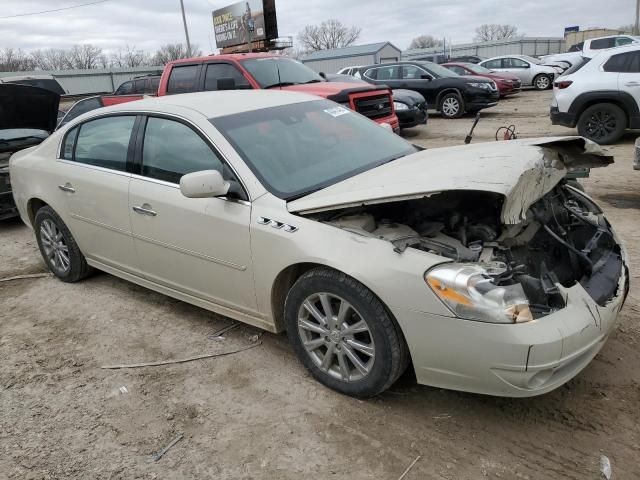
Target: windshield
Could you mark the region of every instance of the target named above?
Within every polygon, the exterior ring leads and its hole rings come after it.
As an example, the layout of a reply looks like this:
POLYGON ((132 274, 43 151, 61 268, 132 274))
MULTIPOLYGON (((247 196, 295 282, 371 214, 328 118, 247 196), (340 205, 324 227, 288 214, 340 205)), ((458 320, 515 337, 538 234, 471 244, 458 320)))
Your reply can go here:
POLYGON ((209 120, 234 147, 252 171, 269 191, 280 198, 290 200, 323 188, 392 160, 414 153, 417 149, 397 135, 362 116, 335 103, 325 100, 318 100, 245 112, 209 120))
POLYGON ((458 74, 438 64, 431 62, 419 62, 419 64, 436 78, 447 77, 458 77, 458 74))
POLYGON ((493 73, 493 71, 479 65, 473 64, 465 64, 466 67, 474 73, 479 74, 489 74, 493 73))
POLYGON ((291 85, 318 82, 324 81, 318 74, 298 61, 288 58, 281 58, 267 57, 242 60, 241 62, 244 68, 247 69, 252 76, 262 88, 268 88, 283 85, 291 85))

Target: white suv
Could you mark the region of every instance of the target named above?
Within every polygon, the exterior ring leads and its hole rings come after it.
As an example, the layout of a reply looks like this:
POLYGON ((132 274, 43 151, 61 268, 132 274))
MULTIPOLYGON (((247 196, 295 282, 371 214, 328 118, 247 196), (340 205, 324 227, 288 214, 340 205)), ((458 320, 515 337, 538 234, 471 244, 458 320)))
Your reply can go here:
POLYGON ((622 136, 627 128, 640 129, 640 44, 631 44, 624 46, 606 50, 589 59, 585 59, 570 69, 554 83, 554 97, 552 101, 550 115, 553 124, 573 128, 577 126, 579 134, 602 144, 614 143, 622 136))

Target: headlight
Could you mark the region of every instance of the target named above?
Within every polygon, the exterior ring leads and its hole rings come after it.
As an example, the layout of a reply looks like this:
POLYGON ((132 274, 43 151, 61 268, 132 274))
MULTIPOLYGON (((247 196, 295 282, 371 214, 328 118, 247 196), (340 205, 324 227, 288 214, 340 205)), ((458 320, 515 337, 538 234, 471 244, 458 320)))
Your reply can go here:
POLYGON ((490 90, 490 84, 488 83, 470 82, 468 85, 472 87, 488 90, 490 90))
POLYGON ((455 315, 464 319, 493 323, 504 323, 511 324, 532 321, 533 317, 529 306, 529 302, 520 284, 501 286, 496 286, 485 270, 478 265, 467 265, 451 263, 435 268, 426 273, 425 280, 432 290, 455 315))
POLYGON ((395 110, 409 110, 409 108, 406 104, 399 102, 394 101, 394 106, 395 110))

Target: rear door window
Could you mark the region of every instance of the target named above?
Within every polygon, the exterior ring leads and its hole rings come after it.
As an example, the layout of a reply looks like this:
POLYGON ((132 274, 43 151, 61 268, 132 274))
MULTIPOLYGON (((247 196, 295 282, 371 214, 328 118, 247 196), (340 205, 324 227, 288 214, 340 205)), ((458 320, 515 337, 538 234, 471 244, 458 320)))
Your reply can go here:
POLYGON ((528 67, 529 65, 528 63, 520 59, 516 58, 506 58, 504 59, 503 60, 503 64, 504 68, 508 68, 523 69, 528 67))
POLYGON ((146 79, 139 79, 134 82, 134 93, 138 94, 142 94, 146 93, 146 79))
POLYGON ((604 38, 602 39, 592 40, 590 47, 592 50, 606 49, 614 47, 616 39, 614 38, 604 38))
POLYGON ((81 124, 74 151, 73 160, 80 163, 121 171, 126 171, 128 148, 136 116, 130 115, 125 116, 115 116, 97 119, 81 124))
POLYGON ((104 106, 100 97, 93 97, 91 98, 85 99, 78 102, 71 107, 63 119, 58 127, 59 128, 72 120, 85 113, 104 106))
POLYGON ((427 73, 425 71, 415 66, 411 65, 403 65, 402 68, 402 79, 421 79, 422 75, 424 75, 427 73))
POLYGON ((219 79, 226 78, 230 78, 234 80, 236 88, 241 89, 251 88, 251 86, 247 80, 235 66, 225 63, 218 63, 216 64, 209 64, 206 66, 204 90, 209 91, 217 90, 218 88, 217 84, 219 79))
POLYGON ((482 64, 485 68, 492 69, 498 69, 503 68, 502 65, 502 59, 496 59, 494 60, 488 61, 482 64))
POLYGON ((632 43, 633 41, 631 38, 627 37, 619 37, 615 39, 615 46, 621 46, 632 43))
POLYGON ((186 66, 174 66, 171 70, 166 93, 171 94, 186 93, 196 91, 197 83, 197 79, 200 65, 188 65, 186 66))
POLYGON ((376 79, 381 81, 388 80, 395 80, 400 79, 400 67, 396 65, 392 66, 388 66, 377 68, 377 75, 376 79))
POLYGON ((631 64, 636 52, 629 52, 621 54, 614 55, 604 64, 603 69, 606 72, 630 72, 631 64))
POLYGON ((133 91, 133 83, 132 81, 129 81, 122 83, 118 88, 115 93, 116 95, 120 95, 131 94, 133 91))

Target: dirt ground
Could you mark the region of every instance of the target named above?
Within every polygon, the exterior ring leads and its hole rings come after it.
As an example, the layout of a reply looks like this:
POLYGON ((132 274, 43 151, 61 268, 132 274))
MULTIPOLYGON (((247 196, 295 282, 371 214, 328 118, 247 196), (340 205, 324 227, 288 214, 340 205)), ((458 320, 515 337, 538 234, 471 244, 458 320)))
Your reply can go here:
MULTIPOLYGON (((529 399, 503 399, 418 386, 409 372, 390 391, 370 401, 360 401, 334 393, 314 381, 301 367, 283 335, 261 334, 261 345, 238 354, 176 365, 128 370, 103 370, 101 365, 182 358, 207 353, 225 352, 251 344, 259 330, 242 326, 215 340, 209 336, 232 321, 102 273, 76 285, 64 284, 50 277, 0 283, 0 478, 173 479, 196 478, 237 479, 302 479, 306 478, 397 479, 418 455, 422 456, 404 479, 598 479, 600 454, 610 458, 614 479, 640 479, 640 348, 640 270, 640 172, 632 171, 633 135, 611 149, 617 164, 594 172, 583 185, 600 202, 626 244, 632 261, 632 289, 616 330, 595 360, 575 379, 548 395, 529 399), (156 463, 151 458, 181 432, 185 436, 156 463)), ((549 92, 525 92, 484 113, 473 141, 491 141, 498 126, 515 124, 520 137, 574 134, 571 130, 551 126, 548 116, 549 92)), ((45 271, 32 232, 18 221, 0 222, 0 278, 45 271)), ((427 126, 413 130, 409 139, 426 147, 461 144, 473 119, 441 120, 435 113, 427 126)))

